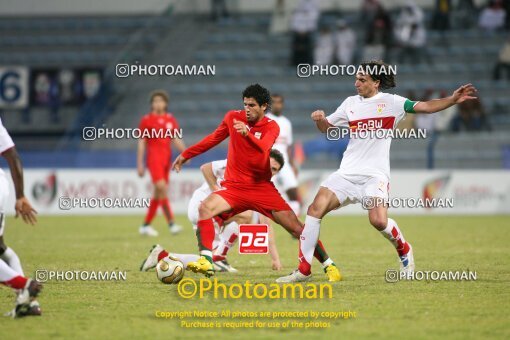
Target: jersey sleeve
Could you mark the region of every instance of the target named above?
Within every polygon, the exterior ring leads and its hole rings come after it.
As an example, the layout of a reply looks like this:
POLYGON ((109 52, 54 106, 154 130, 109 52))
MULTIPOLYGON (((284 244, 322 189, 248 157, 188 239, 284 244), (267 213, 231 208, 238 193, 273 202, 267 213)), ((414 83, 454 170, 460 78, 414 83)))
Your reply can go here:
POLYGON ((14 143, 12 139, 0 120, 0 154, 13 147, 14 143))
POLYGON ((176 129, 180 129, 180 126, 177 119, 176 120, 175 116, 172 115, 171 121, 172 121, 173 128, 176 129))
POLYGON ((138 128, 143 131, 146 127, 146 121, 145 116, 141 118, 138 128))
POLYGON ((329 123, 334 126, 341 127, 347 127, 349 126, 348 121, 348 119, 346 111, 347 103, 348 99, 345 99, 342 103, 336 110, 335 112, 327 116, 326 118, 329 123))
POLYGON ((227 160, 225 159, 223 160, 214 161, 210 164, 212 164, 212 170, 215 177, 218 178, 223 177, 227 164, 227 160))
POLYGON ((255 137, 252 133, 248 132, 246 137, 250 143, 254 146, 260 151, 264 152, 270 150, 274 144, 280 133, 280 129, 277 123, 273 120, 273 127, 263 136, 259 139, 255 137))
POLYGON ((224 140, 229 136, 229 131, 228 126, 226 122, 229 113, 227 113, 222 121, 215 131, 201 140, 201 141, 183 151, 182 156, 187 159, 192 158, 207 151, 213 147, 220 143, 224 140))
POLYGON ((414 106, 419 102, 412 101, 404 97, 397 95, 393 95, 394 100, 394 104, 393 111, 396 118, 396 124, 402 120, 405 119, 406 114, 409 113, 415 113, 414 108, 414 106))

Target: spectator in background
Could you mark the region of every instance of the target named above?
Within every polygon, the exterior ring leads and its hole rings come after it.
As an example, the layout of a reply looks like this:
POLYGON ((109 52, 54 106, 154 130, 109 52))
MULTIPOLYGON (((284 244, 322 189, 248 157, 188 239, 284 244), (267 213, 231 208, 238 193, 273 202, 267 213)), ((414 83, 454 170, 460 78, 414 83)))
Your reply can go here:
POLYGON ((291 29, 293 33, 292 46, 292 65, 297 65, 302 63, 309 64, 313 64, 313 35, 316 30, 317 32, 318 21, 320 14, 318 0, 301 0, 295 10, 291 22, 291 29))
POLYGON ((337 27, 337 31, 335 35, 336 54, 337 62, 340 64, 347 65, 352 63, 354 54, 356 47, 356 35, 354 31, 350 28, 345 20, 341 19, 336 22, 337 27))
POLYGON ((371 23, 373 20, 380 6, 379 0, 364 0, 362 4, 361 13, 360 11, 361 16, 359 21, 362 22, 366 22, 371 23))
POLYGON ((433 16, 432 23, 432 29, 441 31, 445 31, 450 29, 450 16, 452 4, 451 6, 451 0, 436 0, 436 4, 435 9, 433 16))
POLYGON ((366 38, 366 44, 364 48, 363 55, 363 60, 376 60, 383 59, 389 62, 389 52, 392 42, 392 22, 390 16, 380 3, 372 21, 369 25, 366 38))
POLYGON ((469 29, 475 26, 476 19, 477 13, 477 9, 473 1, 474 0, 458 0, 455 10, 453 14, 454 27, 460 29, 469 29))
MULTIPOLYGON (((412 63, 421 62, 422 58, 429 55, 425 52, 426 42, 426 31, 424 25, 424 14, 421 8, 416 5, 414 1, 409 1, 407 5, 403 7, 397 19, 395 32, 396 40, 401 47, 398 60, 401 64, 408 60, 412 63)), ((430 63, 430 58, 427 59, 430 63)))
POLYGON ((216 21, 220 19, 221 18, 225 18, 229 17, 229 14, 226 3, 226 0, 212 0, 211 3, 211 19, 216 21))
POLYGON ((483 131, 481 130, 490 131, 491 129, 487 115, 479 98, 475 100, 466 101, 457 105, 457 115, 453 118, 452 125, 452 131, 456 132, 463 131, 483 131))
POLYGON ((332 32, 328 26, 323 26, 320 30, 317 38, 317 42, 314 51, 314 63, 317 65, 328 65, 332 64, 333 60, 334 50, 334 40, 332 32))
POLYGON ((504 28, 505 24, 505 20, 506 14, 501 0, 491 0, 486 8, 482 11, 480 15, 478 24, 480 28, 488 32, 499 30, 504 28))
POLYGON ((509 35, 501 50, 500 51, 498 61, 494 68, 493 77, 494 80, 498 80, 501 79, 501 72, 505 70, 507 78, 508 79, 510 80, 510 35, 509 35))

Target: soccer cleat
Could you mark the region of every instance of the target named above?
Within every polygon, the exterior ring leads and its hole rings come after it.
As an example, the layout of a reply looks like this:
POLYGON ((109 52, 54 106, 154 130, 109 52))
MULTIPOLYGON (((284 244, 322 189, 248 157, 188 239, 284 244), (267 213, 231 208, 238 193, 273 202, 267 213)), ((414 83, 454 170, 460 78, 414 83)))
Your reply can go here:
POLYGON ((207 277, 212 277, 215 273, 214 267, 212 263, 207 260, 204 256, 201 256, 198 261, 188 263, 186 269, 191 271, 195 273, 199 273, 203 274, 207 277))
POLYGON ((411 276, 414 272, 415 267, 413 251, 412 247, 409 243, 409 250, 406 255, 399 256, 400 262, 400 272, 402 272, 406 273, 406 277, 411 276))
POLYGON ((329 282, 337 282, 342 280, 342 277, 340 272, 338 268, 333 264, 331 264, 324 268, 324 273, 325 272, 329 282))
POLYGON ((29 279, 27 283, 25 288, 20 291, 16 299, 16 307, 11 315, 16 318, 19 317, 37 315, 41 315, 41 311, 38 302, 34 300, 38 296, 42 289, 42 284, 35 280, 29 279))
POLYGON ((293 272, 286 276, 281 277, 277 279, 276 280, 277 283, 288 283, 301 282, 305 282, 310 280, 312 276, 312 274, 308 275, 305 275, 301 273, 298 269, 297 269, 293 271, 293 272))
POLYGON ((183 227, 177 224, 172 224, 174 225, 169 226, 169 229, 170 233, 174 235, 180 233, 182 231, 183 227))
POLYGON ((149 252, 149 254, 147 258, 143 261, 140 267, 140 271, 144 271, 145 272, 151 269, 155 268, 158 262, 158 257, 160 253, 160 252, 164 250, 163 247, 158 244, 155 244, 149 252))
POLYGON ((141 226, 139 229, 139 231, 140 235, 145 236, 157 237, 158 236, 158 232, 151 226, 150 225, 146 226, 141 226))
POLYGON ((230 265, 226 259, 220 261, 216 261, 213 263, 215 271, 222 272, 227 272, 234 273, 238 272, 238 270, 230 265))

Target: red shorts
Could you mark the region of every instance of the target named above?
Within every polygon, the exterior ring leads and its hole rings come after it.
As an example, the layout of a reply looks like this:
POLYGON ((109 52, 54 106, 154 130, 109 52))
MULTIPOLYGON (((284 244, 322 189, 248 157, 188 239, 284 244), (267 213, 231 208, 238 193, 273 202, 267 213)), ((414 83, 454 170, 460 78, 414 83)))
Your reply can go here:
POLYGON ((170 164, 170 162, 152 162, 147 165, 147 166, 151 176, 153 184, 163 179, 167 183, 169 182, 170 164))
POLYGON ((265 182, 254 184, 247 184, 228 182, 226 181, 221 184, 223 188, 213 193, 220 196, 228 202, 232 209, 230 215, 232 216, 248 210, 254 210, 272 219, 273 219, 272 212, 275 211, 283 211, 292 210, 282 197, 272 182, 265 182))

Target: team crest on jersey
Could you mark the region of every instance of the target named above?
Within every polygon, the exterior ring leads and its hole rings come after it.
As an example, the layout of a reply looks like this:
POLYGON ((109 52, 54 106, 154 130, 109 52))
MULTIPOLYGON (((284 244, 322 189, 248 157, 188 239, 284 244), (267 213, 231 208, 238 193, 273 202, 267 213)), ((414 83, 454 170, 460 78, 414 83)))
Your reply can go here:
POLYGON ((255 138, 260 139, 261 137, 261 132, 255 132, 254 135, 255 138))
POLYGON ((378 113, 382 113, 382 112, 384 109, 386 105, 385 103, 379 103, 381 104, 377 104, 377 111, 378 113))

